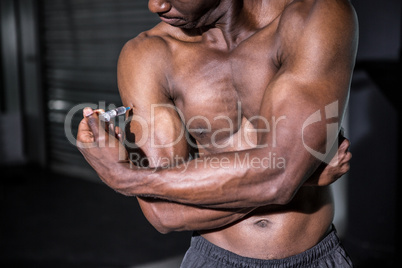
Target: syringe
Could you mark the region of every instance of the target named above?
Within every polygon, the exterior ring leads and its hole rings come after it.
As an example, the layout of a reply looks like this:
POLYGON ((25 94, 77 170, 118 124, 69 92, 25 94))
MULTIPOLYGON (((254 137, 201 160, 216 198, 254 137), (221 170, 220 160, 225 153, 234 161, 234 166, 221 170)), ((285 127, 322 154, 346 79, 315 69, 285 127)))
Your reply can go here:
POLYGON ((113 118, 120 115, 125 114, 130 108, 131 107, 126 107, 122 106, 120 107, 119 107, 103 113, 99 115, 100 120, 107 122, 108 122, 113 118))

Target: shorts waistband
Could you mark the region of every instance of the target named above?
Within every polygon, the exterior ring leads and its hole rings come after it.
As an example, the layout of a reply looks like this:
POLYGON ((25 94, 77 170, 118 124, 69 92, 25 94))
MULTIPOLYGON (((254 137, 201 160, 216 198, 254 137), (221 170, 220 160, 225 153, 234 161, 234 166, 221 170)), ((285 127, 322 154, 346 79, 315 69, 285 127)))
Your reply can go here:
POLYGON ((329 234, 324 237, 318 244, 302 253, 282 259, 272 260, 267 260, 244 257, 219 247, 213 244, 201 236, 195 233, 192 238, 190 247, 197 251, 204 256, 215 260, 223 265, 238 267, 273 267, 288 268, 303 267, 309 264, 311 264, 330 253, 333 250, 340 246, 340 241, 337 235, 334 227, 333 227, 329 234))

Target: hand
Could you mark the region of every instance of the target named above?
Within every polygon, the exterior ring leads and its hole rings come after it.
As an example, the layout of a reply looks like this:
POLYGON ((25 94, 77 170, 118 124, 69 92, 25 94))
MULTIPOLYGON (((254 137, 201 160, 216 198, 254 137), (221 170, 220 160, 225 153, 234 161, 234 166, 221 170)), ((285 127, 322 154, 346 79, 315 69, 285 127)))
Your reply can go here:
POLYGON ((111 172, 115 170, 118 163, 127 160, 127 156, 126 151, 121 143, 122 137, 121 131, 118 127, 114 128, 113 124, 99 121, 99 114, 103 110, 93 110, 90 108, 86 108, 82 111, 84 116, 79 125, 77 137, 77 146, 79 150, 83 155, 89 164, 93 167, 100 177, 107 185, 111 186, 111 181, 107 179, 111 177, 111 172))
POLYGON ((348 139, 344 137, 342 131, 339 135, 339 141, 340 145, 339 145, 337 153, 332 159, 329 164, 323 162, 312 175, 305 183, 304 186, 326 186, 331 184, 348 172, 350 168, 350 161, 353 155, 349 151, 350 143, 348 139))

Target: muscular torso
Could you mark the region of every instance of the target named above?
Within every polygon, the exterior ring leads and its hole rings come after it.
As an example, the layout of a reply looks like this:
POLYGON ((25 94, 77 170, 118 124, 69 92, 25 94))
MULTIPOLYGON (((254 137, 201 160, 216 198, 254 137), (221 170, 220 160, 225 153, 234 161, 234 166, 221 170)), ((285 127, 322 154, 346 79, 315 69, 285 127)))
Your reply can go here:
MULTIPOLYGON (((169 87, 167 91, 189 132, 196 142, 200 154, 207 155, 221 152, 245 150, 257 145, 257 134, 255 130, 262 98, 268 84, 278 71, 280 66, 277 60, 278 44, 276 37, 278 19, 248 37, 232 50, 227 50, 224 45, 217 29, 210 30, 212 34, 183 41, 164 32, 164 27, 158 27, 151 33, 162 37, 167 44, 172 56, 169 60, 170 64, 166 70, 169 87)), ((265 259, 282 258, 302 252, 316 244, 327 233, 333 218, 333 203, 330 187, 302 187, 289 205, 261 207, 243 219, 223 228, 200 232, 206 239, 221 247, 243 256, 265 259)), ((272 118, 267 118, 268 123, 273 125, 272 118)))

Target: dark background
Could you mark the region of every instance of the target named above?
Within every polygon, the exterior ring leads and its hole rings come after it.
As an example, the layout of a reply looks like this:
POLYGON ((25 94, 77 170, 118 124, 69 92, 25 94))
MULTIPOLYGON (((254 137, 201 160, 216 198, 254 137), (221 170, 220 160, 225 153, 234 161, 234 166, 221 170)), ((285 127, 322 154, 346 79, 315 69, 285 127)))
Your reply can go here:
MULTIPOLYGON (((0 0, 0 7, 0 197, 0 265, 39 267, 129 267, 182 256, 188 246, 191 233, 186 232, 161 235, 145 220, 135 199, 119 195, 102 184, 73 145, 83 103, 106 108, 120 105, 116 82, 116 65, 119 52, 124 43, 157 23, 159 19, 147 10, 147 0, 0 0)), ((401 149, 400 98, 398 92, 401 86, 401 1, 354 0, 354 4, 359 18, 360 32, 359 50, 345 126, 347 135, 352 143, 351 150, 353 155, 351 172, 343 180, 342 192, 336 195, 343 200, 340 237, 357 267, 394 267, 400 248, 395 238, 400 234, 397 218, 400 214, 400 159, 401 149)))

